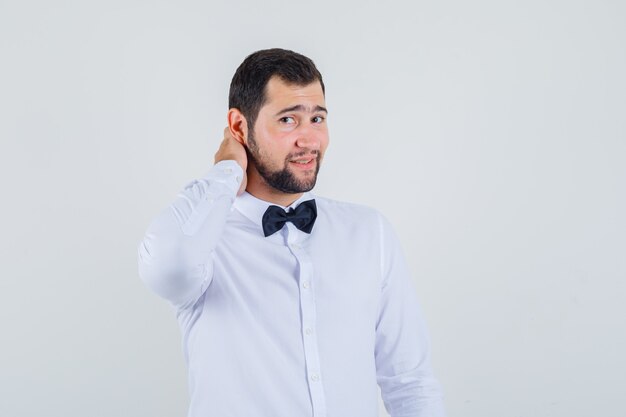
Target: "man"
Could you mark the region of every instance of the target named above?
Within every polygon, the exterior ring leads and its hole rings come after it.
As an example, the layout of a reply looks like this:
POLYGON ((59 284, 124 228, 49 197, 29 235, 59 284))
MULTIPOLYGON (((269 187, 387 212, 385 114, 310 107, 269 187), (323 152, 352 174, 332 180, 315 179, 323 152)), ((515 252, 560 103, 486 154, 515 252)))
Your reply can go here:
POLYGON ((246 58, 235 73, 230 87, 228 121, 225 137, 206 176, 187 185, 172 204, 153 221, 139 247, 139 274, 151 289, 174 305, 182 332, 191 394, 189 417, 377 417, 378 382, 386 408, 392 417, 435 417, 444 416, 440 388, 431 370, 428 339, 408 271, 389 223, 373 209, 313 196, 309 191, 314 187, 328 141, 324 83, 312 60, 291 51, 272 49, 259 51, 246 58))

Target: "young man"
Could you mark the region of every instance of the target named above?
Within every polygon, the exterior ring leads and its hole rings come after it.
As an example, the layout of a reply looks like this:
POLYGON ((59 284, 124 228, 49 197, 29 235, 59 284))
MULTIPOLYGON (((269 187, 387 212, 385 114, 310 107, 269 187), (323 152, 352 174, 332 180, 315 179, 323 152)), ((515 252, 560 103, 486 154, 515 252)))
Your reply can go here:
POLYGON ((373 209, 314 196, 309 192, 314 186, 328 143, 324 83, 312 60, 291 51, 270 48, 248 56, 234 74, 230 89, 228 121, 225 137, 206 176, 187 185, 172 204, 153 221, 139 247, 139 272, 148 287, 174 305, 182 332, 191 393, 189 417, 377 417, 377 383, 391 417, 439 417, 444 415, 440 388, 431 370, 428 338, 405 261, 389 223, 373 209))

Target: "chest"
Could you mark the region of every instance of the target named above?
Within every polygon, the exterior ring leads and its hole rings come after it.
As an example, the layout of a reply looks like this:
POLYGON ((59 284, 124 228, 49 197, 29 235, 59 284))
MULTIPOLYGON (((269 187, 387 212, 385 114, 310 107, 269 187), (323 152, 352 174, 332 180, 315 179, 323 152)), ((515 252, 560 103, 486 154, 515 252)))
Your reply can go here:
POLYGON ((214 255, 214 274, 212 286, 219 287, 221 295, 240 301, 256 311, 260 316, 270 313, 283 314, 286 310, 297 316, 302 307, 301 301, 310 294, 320 317, 339 319, 338 314, 374 318, 380 291, 380 247, 378 239, 358 228, 347 228, 339 229, 326 227, 318 230, 305 239, 298 240, 293 244, 277 244, 263 241, 263 236, 256 237, 238 229, 227 230, 214 255))

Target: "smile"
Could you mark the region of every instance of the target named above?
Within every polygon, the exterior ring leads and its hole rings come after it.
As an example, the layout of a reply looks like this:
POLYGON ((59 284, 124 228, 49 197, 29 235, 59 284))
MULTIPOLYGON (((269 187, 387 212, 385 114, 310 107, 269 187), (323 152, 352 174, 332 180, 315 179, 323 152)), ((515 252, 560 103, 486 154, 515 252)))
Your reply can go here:
POLYGON ((306 170, 311 169, 315 166, 316 162, 316 158, 311 158, 309 159, 301 159, 291 160, 290 163, 291 163, 295 166, 300 169, 304 169, 306 170))

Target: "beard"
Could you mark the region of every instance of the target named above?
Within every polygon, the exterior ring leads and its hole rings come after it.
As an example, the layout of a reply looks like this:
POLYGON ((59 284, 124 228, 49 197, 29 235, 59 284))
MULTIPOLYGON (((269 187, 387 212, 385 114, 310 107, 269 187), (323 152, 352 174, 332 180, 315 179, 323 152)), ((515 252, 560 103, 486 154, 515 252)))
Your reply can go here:
POLYGON ((248 159, 253 163, 256 169, 265 182, 271 187, 284 193, 294 194, 298 193, 307 192, 314 188, 320 167, 321 155, 319 151, 292 153, 288 154, 285 159, 283 169, 272 170, 269 165, 265 156, 261 154, 260 150, 251 129, 248 140, 248 146, 245 147, 248 159), (289 165, 289 161, 307 154, 315 155, 316 162, 314 175, 306 179, 298 179, 291 170, 289 165))

